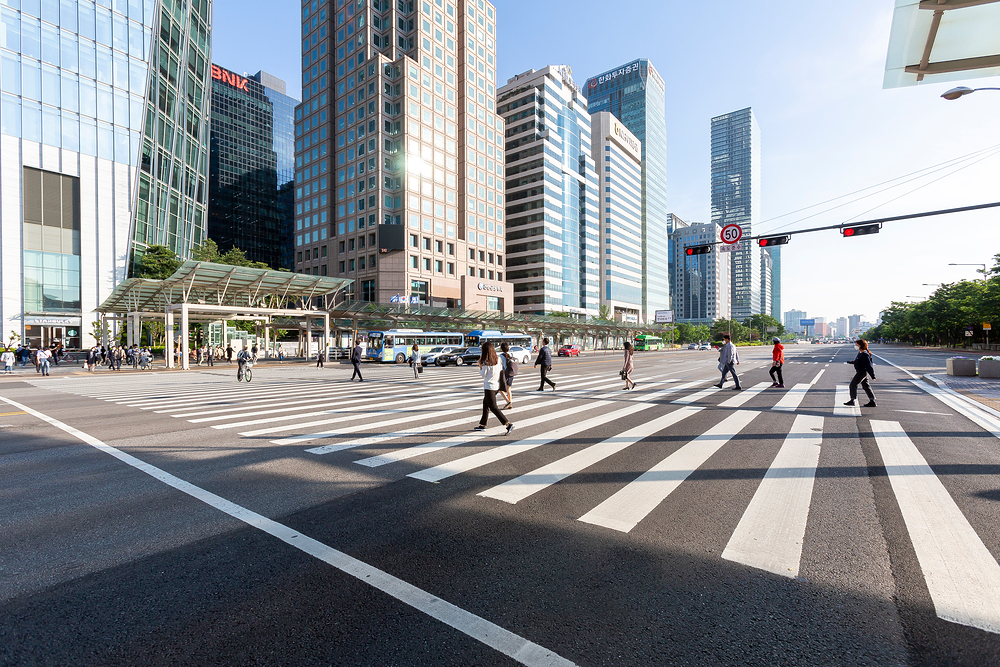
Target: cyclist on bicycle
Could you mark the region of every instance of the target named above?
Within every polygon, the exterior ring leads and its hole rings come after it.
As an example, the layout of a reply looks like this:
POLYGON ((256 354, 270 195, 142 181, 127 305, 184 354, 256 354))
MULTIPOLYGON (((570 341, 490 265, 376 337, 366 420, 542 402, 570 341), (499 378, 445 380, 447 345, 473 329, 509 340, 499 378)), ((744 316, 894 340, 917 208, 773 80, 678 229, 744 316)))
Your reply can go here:
POLYGON ((238 371, 237 376, 238 380, 243 380, 245 368, 252 366, 252 356, 249 350, 244 347, 237 353, 238 371))

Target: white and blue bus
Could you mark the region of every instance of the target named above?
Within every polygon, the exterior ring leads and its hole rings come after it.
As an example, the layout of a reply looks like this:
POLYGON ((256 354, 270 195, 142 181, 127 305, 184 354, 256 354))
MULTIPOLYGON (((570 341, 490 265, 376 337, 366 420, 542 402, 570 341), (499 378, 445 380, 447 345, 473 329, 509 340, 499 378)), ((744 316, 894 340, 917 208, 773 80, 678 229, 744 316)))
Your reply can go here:
POLYGON ((531 351, 532 345, 532 337, 528 334, 521 332, 502 332, 498 330, 473 330, 465 335, 465 345, 468 347, 477 347, 488 341, 493 342, 497 350, 502 342, 506 342, 512 346, 521 346, 531 351))
POLYGON ((391 329, 378 331, 369 331, 366 354, 368 359, 385 362, 404 363, 408 359, 412 345, 417 344, 423 352, 434 346, 452 346, 461 347, 463 343, 463 334, 459 332, 427 332, 417 329, 391 329))

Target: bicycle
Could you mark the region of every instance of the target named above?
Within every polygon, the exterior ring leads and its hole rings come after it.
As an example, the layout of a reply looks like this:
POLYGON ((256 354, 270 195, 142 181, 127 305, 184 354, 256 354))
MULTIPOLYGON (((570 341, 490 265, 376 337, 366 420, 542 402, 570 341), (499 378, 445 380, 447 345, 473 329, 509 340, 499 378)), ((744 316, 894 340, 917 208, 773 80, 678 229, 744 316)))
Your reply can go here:
POLYGON ((248 361, 238 367, 237 382, 244 381, 248 383, 252 380, 252 362, 248 361))

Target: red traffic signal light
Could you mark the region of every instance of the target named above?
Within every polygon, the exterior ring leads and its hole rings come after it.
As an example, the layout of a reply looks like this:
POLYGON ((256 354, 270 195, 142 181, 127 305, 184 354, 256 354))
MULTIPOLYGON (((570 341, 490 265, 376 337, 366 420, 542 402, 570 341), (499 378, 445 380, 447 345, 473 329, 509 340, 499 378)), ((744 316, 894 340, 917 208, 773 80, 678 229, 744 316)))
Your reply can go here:
POLYGON ((758 239, 759 246, 763 247, 767 247, 786 244, 789 242, 790 236, 788 235, 780 235, 782 236, 767 237, 758 239))
POLYGON ((686 254, 690 256, 695 255, 707 254, 711 251, 713 246, 710 244, 706 245, 687 246, 685 249, 686 254))
POLYGON ((842 227, 841 232, 844 237, 848 237, 879 233, 882 224, 873 224, 849 227, 842 227))

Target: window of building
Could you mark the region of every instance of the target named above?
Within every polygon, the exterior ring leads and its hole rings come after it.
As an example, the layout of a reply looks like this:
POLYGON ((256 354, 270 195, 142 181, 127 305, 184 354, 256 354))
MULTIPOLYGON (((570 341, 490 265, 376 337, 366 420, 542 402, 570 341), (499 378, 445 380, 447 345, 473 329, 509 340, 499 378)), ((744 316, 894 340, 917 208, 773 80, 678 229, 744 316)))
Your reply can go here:
POLYGON ((431 269, 431 262, 430 258, 423 258, 423 270, 426 271, 430 271, 431 269))
POLYGON ((481 278, 485 278, 485 270, 483 269, 479 269, 479 277, 481 278))
POLYGON ((413 270, 418 268, 418 257, 414 255, 410 255, 410 266, 413 270))
POLYGON ((431 248, 431 242, 430 238, 427 237, 423 237, 423 249, 429 251, 431 248))
POLYGON ((413 234, 409 234, 409 243, 410 247, 414 247, 414 248, 418 247, 418 239, 417 235, 413 234))
POLYGON ((450 275, 454 275, 455 273, 455 264, 452 262, 448 262, 447 265, 447 274, 450 275))
POLYGON ((447 246, 448 250, 447 254, 453 256, 455 253, 455 245, 452 243, 448 243, 447 246))
POLYGON ((475 250, 470 248, 469 251, 469 257, 470 261, 475 261, 476 256, 475 251, 475 250))
POLYGON ((479 258, 479 262, 484 262, 485 260, 485 252, 481 250, 479 251, 478 252, 479 258))
POLYGON ((342 274, 345 272, 345 262, 340 260, 339 265, 339 273, 342 274))
POLYGON ((322 246, 321 249, 321 257, 327 257, 327 246, 322 246))
POLYGON ((348 251, 354 251, 355 249, 355 240, 353 239, 349 239, 348 242, 348 251))

